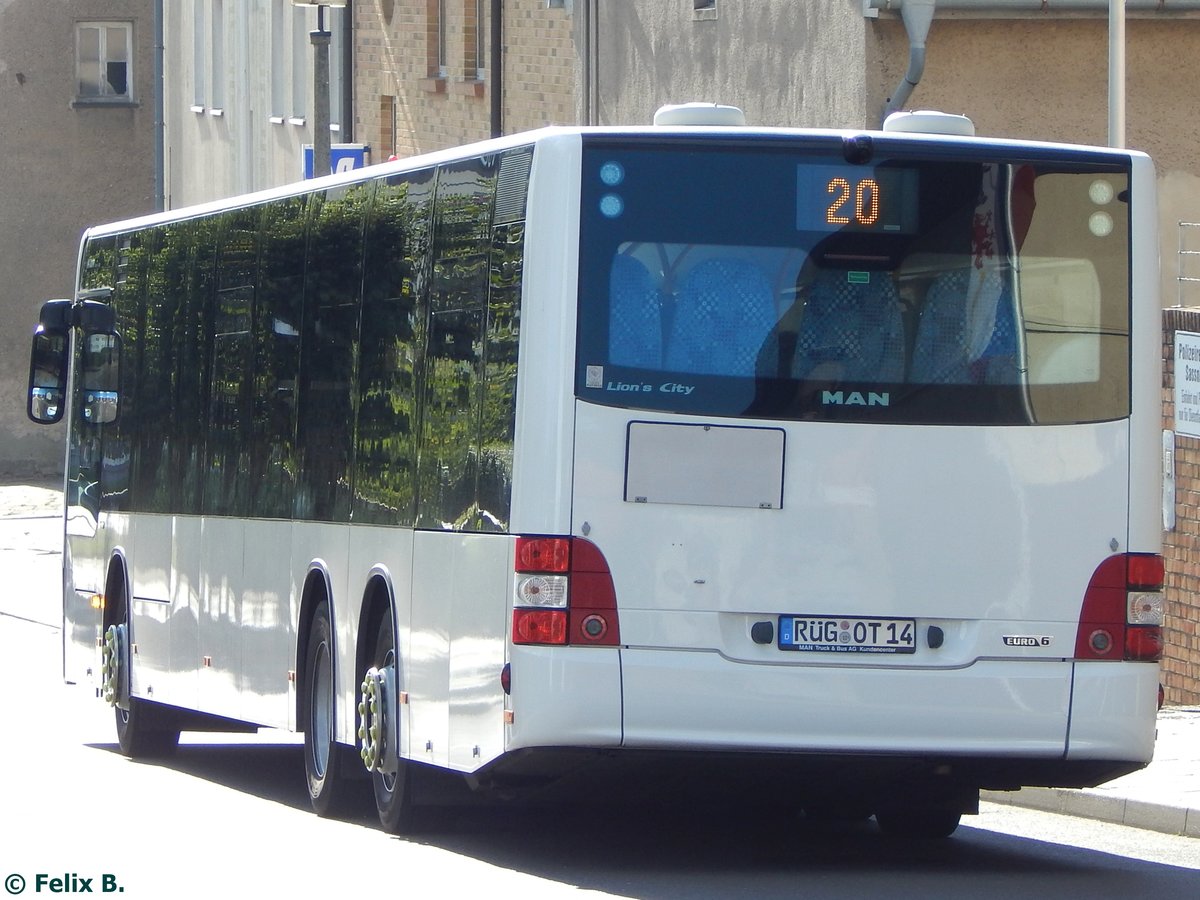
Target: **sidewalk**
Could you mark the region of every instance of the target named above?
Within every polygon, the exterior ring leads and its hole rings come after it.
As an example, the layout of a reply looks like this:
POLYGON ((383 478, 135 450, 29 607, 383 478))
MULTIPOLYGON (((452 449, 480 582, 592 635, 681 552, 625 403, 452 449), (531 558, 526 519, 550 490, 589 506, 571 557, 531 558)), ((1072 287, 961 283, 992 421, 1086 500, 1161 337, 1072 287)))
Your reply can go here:
MULTIPOLYGON (((1167 833, 1200 837, 1200 707, 1167 707, 1160 711, 1154 760, 1146 768, 1093 789, 1027 788, 1017 792, 983 792, 983 801, 1038 809, 1100 820, 1167 833)), ((27 520, 48 519, 61 515, 61 489, 46 483, 37 485, 0 485, 0 520, 27 520)), ((39 530, 24 529, 18 540, 46 543, 39 530)), ((56 552, 61 533, 56 530, 53 541, 44 548, 46 552, 56 552)))
POLYGON ((984 792, 981 799, 990 802, 1014 805, 1100 820, 1167 833, 1200 837, 1200 707, 1166 707, 1159 712, 1154 758, 1149 766, 1096 788, 1079 790, 1056 788, 1026 788, 1017 792, 984 792))

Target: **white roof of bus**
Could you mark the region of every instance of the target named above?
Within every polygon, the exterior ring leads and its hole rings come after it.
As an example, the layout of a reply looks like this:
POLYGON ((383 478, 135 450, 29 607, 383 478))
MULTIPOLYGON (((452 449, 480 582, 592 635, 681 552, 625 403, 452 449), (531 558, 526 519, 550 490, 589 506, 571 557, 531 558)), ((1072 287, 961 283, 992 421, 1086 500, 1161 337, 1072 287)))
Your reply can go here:
POLYGON ((674 127, 641 125, 637 126, 553 126, 376 164, 367 167, 263 190, 90 227, 85 231, 84 238, 127 232, 157 224, 180 221, 329 187, 339 186, 424 168, 438 164, 555 139, 592 135, 641 137, 760 136, 806 136, 845 137, 864 135, 886 142, 900 141, 911 142, 986 144, 1001 148, 1037 148, 1066 151, 1116 153, 1139 157, 1147 156, 1137 151, 1063 143, 917 133, 858 129, 832 129, 777 127, 682 126, 674 127))

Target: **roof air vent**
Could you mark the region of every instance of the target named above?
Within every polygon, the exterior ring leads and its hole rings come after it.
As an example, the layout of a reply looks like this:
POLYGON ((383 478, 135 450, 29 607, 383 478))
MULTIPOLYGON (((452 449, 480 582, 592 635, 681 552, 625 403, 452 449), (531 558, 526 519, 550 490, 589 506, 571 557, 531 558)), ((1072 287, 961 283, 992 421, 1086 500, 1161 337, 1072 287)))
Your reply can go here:
POLYGON ((712 103, 694 102, 675 105, 665 105, 658 109, 654 116, 653 122, 654 126, 745 126, 746 120, 743 111, 737 107, 712 103))
POLYGON ((883 125, 884 132, 895 132, 937 134, 960 136, 975 136, 975 130, 972 120, 966 116, 926 110, 900 111, 888 115, 883 125))

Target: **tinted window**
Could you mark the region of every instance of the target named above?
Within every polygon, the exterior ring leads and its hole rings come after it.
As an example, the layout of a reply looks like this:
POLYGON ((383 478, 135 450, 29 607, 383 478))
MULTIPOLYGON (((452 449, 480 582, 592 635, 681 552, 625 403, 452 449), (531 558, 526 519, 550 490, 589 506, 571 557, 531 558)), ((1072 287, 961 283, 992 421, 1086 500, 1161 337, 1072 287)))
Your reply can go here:
POLYGON ((372 184, 331 189, 310 199, 310 224, 304 298, 304 321, 300 347, 299 415, 297 433, 299 472, 294 508, 295 518, 341 521, 349 520, 355 396, 354 370, 357 350, 362 279, 362 235, 365 210, 372 184))
POLYGON ((432 212, 434 174, 433 170, 390 178, 378 185, 366 226, 360 364, 359 420, 357 429, 354 521, 412 525, 415 515, 416 423, 416 365, 421 353, 417 341, 419 311, 424 308, 427 293, 430 220, 432 212))
POLYGON ((905 159, 878 149, 872 164, 849 166, 836 154, 803 147, 731 150, 717 145, 639 149, 599 141, 585 149, 581 242, 578 394, 591 402, 713 415, 931 423, 1096 421, 1124 416, 1129 410, 1128 175, 1114 161, 905 159))

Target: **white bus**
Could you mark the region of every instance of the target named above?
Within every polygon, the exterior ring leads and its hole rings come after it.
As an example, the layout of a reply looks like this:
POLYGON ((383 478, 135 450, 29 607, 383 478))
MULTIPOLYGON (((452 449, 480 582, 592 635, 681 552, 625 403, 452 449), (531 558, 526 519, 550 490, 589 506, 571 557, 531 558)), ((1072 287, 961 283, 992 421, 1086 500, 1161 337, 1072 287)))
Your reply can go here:
POLYGON ((613 767, 677 772, 702 791, 729 779, 811 815, 874 815, 884 832, 949 835, 985 789, 1096 785, 1150 761, 1159 696, 1163 578, 1159 519, 1160 337, 1154 168, 1140 152, 973 137, 960 117, 901 115, 878 133, 712 125, 694 108, 651 128, 549 128, 222 202, 86 230, 74 299, 47 302, 34 341, 28 414, 39 422, 67 421, 63 636, 66 680, 97 679, 128 755, 169 751, 181 730, 267 726, 302 731, 312 806, 327 815, 369 769, 383 826, 412 827, 415 780, 435 766, 482 790, 505 790, 613 767))

